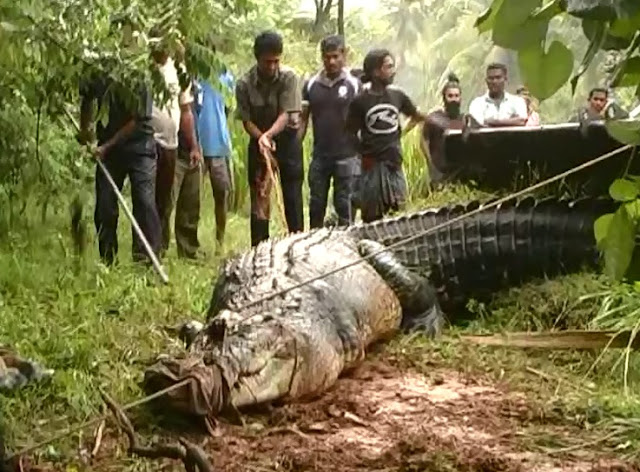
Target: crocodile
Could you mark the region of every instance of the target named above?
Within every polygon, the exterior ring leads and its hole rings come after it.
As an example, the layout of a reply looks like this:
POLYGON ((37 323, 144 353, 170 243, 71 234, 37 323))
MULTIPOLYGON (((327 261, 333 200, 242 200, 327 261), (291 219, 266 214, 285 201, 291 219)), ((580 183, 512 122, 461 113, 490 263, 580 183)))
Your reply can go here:
POLYGON ((417 330, 434 337, 453 321, 469 297, 483 298, 500 289, 530 280, 597 267, 600 257, 593 234, 594 220, 604 213, 615 211, 615 201, 592 197, 573 201, 553 198, 538 200, 530 197, 490 207, 477 201, 431 209, 342 228, 322 228, 265 241, 249 251, 229 258, 220 268, 204 323, 181 355, 162 355, 146 369, 142 385, 148 395, 173 386, 173 390, 159 398, 163 411, 203 419, 209 426, 219 417, 256 404, 303 401, 317 397, 333 385, 339 376, 360 364, 371 344, 388 340, 400 332, 417 330), (475 210, 475 214, 459 219, 462 214, 475 210))

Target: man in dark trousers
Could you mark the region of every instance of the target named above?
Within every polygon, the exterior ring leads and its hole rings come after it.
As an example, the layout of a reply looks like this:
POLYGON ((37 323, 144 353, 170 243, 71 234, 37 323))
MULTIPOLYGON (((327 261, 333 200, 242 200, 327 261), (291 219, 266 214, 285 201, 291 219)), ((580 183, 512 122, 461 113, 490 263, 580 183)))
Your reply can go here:
POLYGON ((349 105, 359 90, 361 84, 345 67, 345 46, 342 36, 332 35, 322 40, 320 46, 324 69, 305 82, 302 92, 302 120, 299 134, 301 143, 306 132, 309 117, 311 116, 313 125, 313 150, 308 177, 310 194, 309 209, 310 228, 317 228, 323 226, 331 180, 333 179, 333 197, 339 225, 348 225, 353 221, 352 206, 352 196, 355 180, 360 172, 360 160, 357 154, 357 141, 346 128, 346 121, 349 105))
MULTIPOLYGON (((130 179, 133 208, 133 214, 156 256, 160 248, 161 236, 160 222, 155 202, 156 148, 153 128, 151 124, 153 100, 150 89, 141 83, 134 92, 117 87, 106 98, 109 102, 108 122, 106 127, 98 122, 96 130, 98 145, 95 151, 95 159, 101 159, 120 191, 127 175, 130 179), (138 106, 127 106, 132 100, 125 95, 132 93, 137 97, 138 106)), ((101 169, 96 167, 96 207, 94 217, 98 238, 101 259, 108 264, 113 264, 118 249, 117 228, 119 212, 117 197, 101 169)), ((91 140, 90 124, 93 119, 93 101, 98 98, 101 107, 103 98, 112 80, 102 73, 97 73, 81 86, 82 97, 79 142, 84 145, 91 140)), ((145 249, 132 227, 133 246, 132 251, 134 260, 141 261, 148 258, 145 249)))
POLYGON ((352 100, 346 124, 355 137, 360 132, 360 147, 362 158, 362 174, 360 180, 360 195, 359 202, 363 222, 370 222, 381 218, 391 211, 400 211, 406 202, 407 194, 407 186, 402 164, 400 113, 411 119, 405 129, 405 133, 412 129, 418 122, 423 122, 425 118, 405 92, 392 84, 395 73, 395 60, 387 49, 376 49, 369 52, 364 60, 363 88, 361 93, 352 100))
POLYGON ((248 148, 248 173, 251 201, 251 237, 252 247, 261 241, 269 238, 269 220, 270 216, 269 193, 270 177, 267 171, 267 159, 272 155, 275 159, 280 175, 286 221, 290 232, 303 231, 302 185, 303 177, 302 147, 297 135, 300 120, 301 100, 298 77, 292 69, 280 65, 280 60, 283 50, 283 41, 278 33, 267 31, 256 36, 254 43, 254 55, 257 63, 237 82, 236 89, 237 108, 236 113, 250 137, 248 148))

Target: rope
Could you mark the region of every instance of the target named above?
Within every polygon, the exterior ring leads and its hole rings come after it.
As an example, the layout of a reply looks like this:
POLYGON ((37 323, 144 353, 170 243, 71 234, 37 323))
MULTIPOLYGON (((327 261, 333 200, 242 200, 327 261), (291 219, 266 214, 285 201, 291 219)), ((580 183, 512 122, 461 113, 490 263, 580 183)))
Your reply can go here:
MULTIPOLYGON (((613 156, 623 152, 635 146, 628 144, 586 162, 554 176, 514 193, 501 198, 493 202, 483 206, 411 236, 388 245, 384 248, 362 257, 357 260, 338 267, 325 273, 277 291, 271 293, 246 304, 237 309, 238 312, 266 301, 275 297, 281 296, 291 291, 305 286, 351 267, 355 266, 389 250, 403 245, 420 238, 462 220, 466 218, 500 205, 512 199, 516 198, 601 162, 613 156)), ((245 320, 254 315, 248 315, 241 320, 245 320)))
MULTIPOLYGON (((24 448, 8 456, 4 461, 8 462, 13 459, 35 451, 40 448, 88 427, 96 425, 110 417, 112 413, 106 413, 94 419, 68 429, 47 439, 24 448)), ((126 411, 149 402, 161 396, 171 392, 179 388, 188 384, 193 379, 187 379, 178 383, 159 391, 135 401, 124 406, 121 410, 126 411)))
MULTIPOLYGON (((238 311, 304 286, 348 268, 354 266, 388 250, 409 242, 468 217, 494 207, 551 183, 603 161, 632 147, 631 145, 626 145, 617 149, 593 159, 557 175, 512 194, 499 199, 483 207, 471 211, 412 236, 389 245, 383 249, 332 270, 326 273, 299 283, 256 300, 241 307, 238 311)), ((7 462, 17 457, 27 454, 85 428, 96 425, 108 418, 110 414, 104 414, 94 419, 68 429, 46 440, 36 443, 10 455, 5 459, 7 462)), ((123 412, 149 402, 154 399, 188 384, 191 380, 187 379, 124 406, 123 412)))

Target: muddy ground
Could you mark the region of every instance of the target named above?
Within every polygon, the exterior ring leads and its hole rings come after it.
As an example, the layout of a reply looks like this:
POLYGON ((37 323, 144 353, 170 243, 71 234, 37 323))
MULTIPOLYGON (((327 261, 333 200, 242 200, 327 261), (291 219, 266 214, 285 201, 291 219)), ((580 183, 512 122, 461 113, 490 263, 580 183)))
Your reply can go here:
MULTIPOLYGON (((569 426, 545 417, 527 401, 524 392, 510 391, 507 387, 477 376, 469 376, 450 369, 435 369, 428 377, 413 370, 400 367, 387 360, 376 357, 337 382, 333 389, 321 398, 308 403, 271 408, 267 411, 254 412, 244 417, 245 427, 220 424, 214 436, 189 438, 202 445, 209 455, 215 471, 241 471, 256 472, 279 471, 417 471, 538 472, 569 471, 573 472, 640 471, 639 465, 617 462, 614 453, 599 451, 600 440, 575 426, 569 426), (573 446, 546 450, 539 445, 532 433, 541 431, 561 444, 564 437, 573 446)), ((144 461, 135 463, 126 458, 126 440, 109 427, 100 452, 77 470, 184 470, 180 463, 168 461, 144 461)), ((30 470, 52 470, 38 467, 30 470)))

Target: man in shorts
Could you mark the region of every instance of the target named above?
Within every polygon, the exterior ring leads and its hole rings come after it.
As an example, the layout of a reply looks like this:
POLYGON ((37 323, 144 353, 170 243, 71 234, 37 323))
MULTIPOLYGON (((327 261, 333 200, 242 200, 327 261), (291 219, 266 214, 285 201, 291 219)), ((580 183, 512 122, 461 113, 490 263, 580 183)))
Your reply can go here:
MULTIPOLYGON (((204 159, 204 169, 209 178, 212 190, 215 212, 217 253, 222 252, 227 220, 228 204, 229 196, 231 189, 230 160, 232 156, 231 140, 227 122, 227 116, 229 109, 226 105, 224 96, 208 82, 203 80, 198 80, 196 84, 197 91, 196 98, 198 133, 204 159)), ((233 78, 228 71, 224 71, 219 77, 220 84, 231 91, 233 87, 233 78)))

